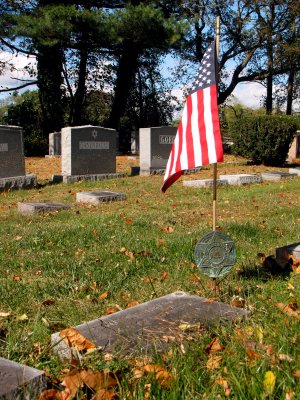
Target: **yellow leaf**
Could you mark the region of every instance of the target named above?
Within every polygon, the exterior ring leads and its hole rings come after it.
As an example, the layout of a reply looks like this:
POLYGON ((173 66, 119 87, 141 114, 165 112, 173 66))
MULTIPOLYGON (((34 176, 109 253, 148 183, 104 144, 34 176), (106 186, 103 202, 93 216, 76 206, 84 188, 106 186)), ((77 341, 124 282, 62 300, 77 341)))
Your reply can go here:
POLYGON ((264 378, 264 382, 263 383, 265 391, 267 395, 272 395, 273 392, 275 387, 276 378, 273 372, 271 371, 267 371, 265 374, 264 378))
POLYGON ((221 377, 219 377, 216 379, 216 383, 222 386, 224 390, 224 393, 225 397, 229 397, 232 390, 225 379, 221 377))
POLYGON ((24 315, 18 316, 17 315, 16 320, 20 321, 24 321, 28 320, 28 316, 26 314, 22 314, 24 315))
POLYGON ((83 336, 79 331, 74 328, 66 328, 59 333, 59 336, 63 338, 63 339, 70 347, 74 347, 78 349, 78 351, 86 350, 96 348, 96 345, 83 336))
POLYGON ((263 341, 263 329, 261 327, 257 327, 256 332, 257 337, 260 344, 261 343, 262 345, 263 341))

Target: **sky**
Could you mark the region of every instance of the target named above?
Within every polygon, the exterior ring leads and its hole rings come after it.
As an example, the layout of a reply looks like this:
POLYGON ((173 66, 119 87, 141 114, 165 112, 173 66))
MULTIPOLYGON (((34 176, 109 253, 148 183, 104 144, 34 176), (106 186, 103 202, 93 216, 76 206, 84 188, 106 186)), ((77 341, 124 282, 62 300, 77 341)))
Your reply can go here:
MULTIPOLYGON (((17 69, 13 71, 5 71, 5 73, 0 76, 0 88, 9 87, 15 87, 23 83, 15 79, 18 78, 23 80, 30 79, 24 68, 29 62, 34 62, 34 58, 31 59, 24 55, 19 54, 18 56, 12 58, 11 54, 5 52, 1 52, 1 61, 12 61, 17 69)), ((234 91, 233 94, 237 102, 241 103, 243 105, 253 108, 260 108, 260 100, 262 95, 265 94, 265 88, 261 84, 257 83, 242 83, 237 86, 234 91)), ((4 99, 4 98, 9 96, 9 92, 0 93, 0 100, 4 99)), ((30 86, 18 91, 21 93, 27 90, 37 88, 32 86, 30 86)), ((182 93, 180 89, 175 89, 174 93, 176 93, 182 99, 182 93)))

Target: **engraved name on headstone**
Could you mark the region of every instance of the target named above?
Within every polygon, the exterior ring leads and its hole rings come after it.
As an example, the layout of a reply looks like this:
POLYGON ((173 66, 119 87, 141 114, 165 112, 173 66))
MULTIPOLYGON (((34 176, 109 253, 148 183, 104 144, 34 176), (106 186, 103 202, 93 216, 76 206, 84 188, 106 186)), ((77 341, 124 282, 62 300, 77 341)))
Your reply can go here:
POLYGON ((12 177, 21 176, 25 175, 25 166, 23 144, 23 139, 22 128, 15 126, 10 126, 0 125, 0 166, 1 164, 0 173, 0 178, 7 178, 12 177))
POLYGON ((177 128, 175 127, 153 127, 149 128, 141 128, 139 132, 140 142, 140 175, 149 175, 155 171, 164 170, 166 167, 171 150, 173 144, 176 136, 177 128))
POLYGON ((88 125, 87 126, 73 127, 67 127, 62 129, 62 176, 112 173, 116 173, 116 132, 114 129, 110 129, 88 125))

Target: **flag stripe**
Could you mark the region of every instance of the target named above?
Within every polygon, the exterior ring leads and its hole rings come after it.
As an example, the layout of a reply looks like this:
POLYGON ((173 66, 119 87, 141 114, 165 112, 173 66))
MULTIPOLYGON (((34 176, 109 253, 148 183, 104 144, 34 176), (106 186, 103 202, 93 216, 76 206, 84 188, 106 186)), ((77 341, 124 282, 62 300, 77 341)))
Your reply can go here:
POLYGON ((222 141, 219 122, 217 100, 217 89, 215 77, 215 42, 212 43, 205 53, 197 75, 191 91, 187 98, 182 117, 178 127, 176 136, 167 165, 163 184, 161 189, 164 193, 169 186, 177 180, 182 174, 184 170, 194 168, 200 166, 223 161, 223 154, 222 141))

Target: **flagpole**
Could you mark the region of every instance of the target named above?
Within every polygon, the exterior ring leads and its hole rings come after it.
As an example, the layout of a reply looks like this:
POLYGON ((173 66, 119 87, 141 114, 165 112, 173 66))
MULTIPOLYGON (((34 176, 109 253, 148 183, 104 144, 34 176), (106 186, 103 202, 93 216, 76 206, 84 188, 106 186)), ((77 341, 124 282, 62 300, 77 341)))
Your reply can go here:
MULTIPOLYGON (((217 188, 217 163, 214 163, 213 166, 213 231, 216 231, 216 208, 217 188)), ((217 16, 216 25, 216 58, 217 60, 216 65, 218 65, 219 54, 220 34, 220 18, 221 17, 217 16)), ((218 78, 218 69, 216 74, 218 78)))

